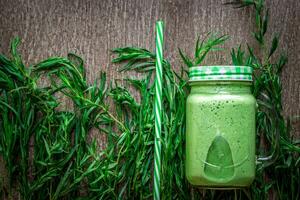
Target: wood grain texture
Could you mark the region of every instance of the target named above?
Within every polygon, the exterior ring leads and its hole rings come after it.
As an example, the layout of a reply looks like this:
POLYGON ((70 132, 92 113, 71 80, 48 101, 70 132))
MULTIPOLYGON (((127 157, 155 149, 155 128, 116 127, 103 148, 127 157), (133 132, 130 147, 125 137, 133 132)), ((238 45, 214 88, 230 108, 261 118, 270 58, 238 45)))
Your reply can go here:
MULTIPOLYGON (((110 49, 127 45, 139 46, 154 50, 154 29, 155 21, 159 19, 164 20, 166 25, 165 36, 165 57, 171 60, 174 67, 180 66, 180 62, 177 49, 181 48, 192 54, 194 42, 198 35, 202 35, 210 31, 217 31, 223 34, 229 34, 231 39, 224 47, 228 49, 236 46, 240 43, 256 44, 249 33, 253 30, 253 14, 249 9, 235 10, 228 6, 221 5, 227 0, 165 0, 161 1, 151 0, 50 0, 0 0, 0 51, 7 54, 10 40, 15 36, 21 37, 22 41, 21 52, 27 64, 36 62, 47 57, 57 55, 65 56, 69 52, 74 52, 82 56, 86 61, 88 79, 92 81, 100 75, 100 70, 107 71, 109 79, 123 77, 129 74, 121 74, 116 72, 116 67, 110 64, 111 56, 110 49)), ((284 114, 288 116, 293 115, 300 115, 300 72, 299 68, 300 60, 300 23, 300 4, 298 0, 270 0, 266 2, 270 8, 270 24, 268 34, 270 36, 277 32, 281 35, 281 46, 287 53, 289 57, 289 63, 282 73, 284 114)), ((213 55, 205 63, 216 64, 230 64, 229 52, 213 55)), ((296 125, 298 136, 300 129, 300 124, 296 125)), ((129 75, 139 76, 133 73, 129 75)))

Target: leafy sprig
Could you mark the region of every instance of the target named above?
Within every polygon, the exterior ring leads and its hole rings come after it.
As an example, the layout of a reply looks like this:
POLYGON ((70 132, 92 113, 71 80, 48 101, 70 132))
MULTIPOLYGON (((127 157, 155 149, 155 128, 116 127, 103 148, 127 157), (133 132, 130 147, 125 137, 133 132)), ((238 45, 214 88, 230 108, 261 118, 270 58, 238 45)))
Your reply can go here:
POLYGON ((88 134, 93 128, 105 133, 111 133, 111 137, 116 137, 112 131, 107 130, 105 126, 115 123, 122 131, 126 127, 108 110, 108 106, 105 102, 107 96, 105 73, 101 74, 100 81, 91 85, 87 84, 83 62, 82 58, 70 53, 67 58, 55 57, 47 59, 31 67, 25 67, 17 50, 20 39, 16 38, 11 44, 11 59, 1 54, 0 59, 0 81, 1 85, 0 94, 0 153, 4 160, 8 174, 8 184, 3 184, 1 191, 11 199, 14 192, 13 187, 16 183, 23 199, 55 199, 68 198, 72 199, 78 196, 80 192, 80 185, 89 183, 85 181, 99 171, 100 168, 103 173, 104 161, 100 162, 100 157, 94 144, 88 142, 88 134), (73 101, 73 109, 66 111, 58 109, 60 102, 55 95, 61 94, 73 101), (49 78, 50 84, 46 87, 38 86, 38 82, 44 75, 49 78), (30 143, 31 139, 33 143, 32 148, 30 143))
POLYGON ((200 43, 200 38, 199 36, 196 42, 194 56, 193 58, 189 58, 185 53, 184 54, 180 48, 179 49, 179 53, 182 59, 186 66, 190 67, 200 65, 206 57, 209 52, 214 51, 220 50, 222 49, 218 47, 223 44, 229 37, 226 35, 219 36, 215 33, 209 33, 200 43))
POLYGON ((257 176, 252 188, 252 192, 255 199, 264 199, 268 198, 268 191, 276 192, 280 199, 296 199, 300 196, 298 187, 300 186, 299 180, 300 172, 295 169, 299 168, 299 157, 300 149, 299 144, 292 139, 291 134, 290 121, 283 118, 282 111, 282 84, 280 78, 281 71, 287 62, 287 57, 284 53, 280 53, 278 57, 274 56, 279 44, 279 37, 275 34, 272 39, 270 44, 267 44, 267 32, 269 16, 269 9, 266 8, 264 0, 241 0, 228 3, 238 8, 252 6, 255 12, 255 18, 256 30, 252 33, 260 48, 260 55, 255 55, 253 49, 248 46, 247 53, 241 49, 241 45, 236 51, 232 48, 232 63, 238 65, 246 65, 254 67, 255 71, 255 78, 253 88, 253 93, 256 98, 259 106, 257 116, 257 128, 258 142, 262 137, 271 149, 271 156, 267 157, 268 162, 263 158, 259 158, 263 165, 257 170, 257 174, 265 175, 272 180, 268 181, 262 176, 257 176), (291 185, 286 183, 281 177, 285 176, 290 181, 291 185), (256 188, 260 187, 259 186, 264 188, 260 190, 256 188))

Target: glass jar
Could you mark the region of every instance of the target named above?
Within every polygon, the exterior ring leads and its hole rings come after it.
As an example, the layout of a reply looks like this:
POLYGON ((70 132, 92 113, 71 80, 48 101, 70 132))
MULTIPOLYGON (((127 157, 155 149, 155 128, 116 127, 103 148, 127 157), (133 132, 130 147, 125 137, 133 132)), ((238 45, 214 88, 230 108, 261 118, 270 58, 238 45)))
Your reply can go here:
POLYGON ((187 99, 186 110, 186 177, 191 184, 204 187, 217 188, 230 188, 245 187, 250 185, 254 179, 255 175, 256 160, 255 149, 255 125, 256 101, 251 93, 252 71, 252 67, 242 66, 202 66, 190 68, 189 72, 191 92, 187 99))

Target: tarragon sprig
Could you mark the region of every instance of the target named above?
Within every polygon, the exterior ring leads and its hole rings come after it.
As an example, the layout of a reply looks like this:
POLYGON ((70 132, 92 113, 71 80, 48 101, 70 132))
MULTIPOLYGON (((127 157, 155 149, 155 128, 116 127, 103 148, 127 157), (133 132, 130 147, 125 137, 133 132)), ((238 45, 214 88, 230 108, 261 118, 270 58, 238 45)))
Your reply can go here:
POLYGON ((214 33, 208 33, 206 37, 200 42, 200 38, 199 36, 196 42, 194 54, 193 58, 191 58, 188 56, 179 48, 179 53, 185 65, 188 67, 196 66, 201 64, 206 57, 209 52, 214 51, 221 50, 220 45, 224 44, 224 43, 229 37, 226 35, 218 36, 218 34, 214 33))

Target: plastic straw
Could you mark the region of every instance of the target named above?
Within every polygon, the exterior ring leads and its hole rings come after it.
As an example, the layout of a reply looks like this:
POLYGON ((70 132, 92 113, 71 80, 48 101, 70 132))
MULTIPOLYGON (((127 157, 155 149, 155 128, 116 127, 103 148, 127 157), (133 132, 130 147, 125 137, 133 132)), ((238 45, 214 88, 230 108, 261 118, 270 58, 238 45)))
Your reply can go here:
POLYGON ((161 121, 162 109, 161 111, 162 105, 162 73, 163 51, 163 22, 161 21, 157 21, 156 24, 156 69, 155 90, 155 134, 154 147, 155 145, 154 154, 154 198, 155 200, 159 200, 160 198, 160 183, 161 161, 161 121))

